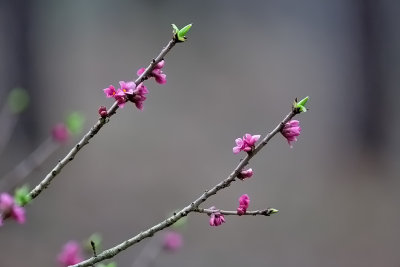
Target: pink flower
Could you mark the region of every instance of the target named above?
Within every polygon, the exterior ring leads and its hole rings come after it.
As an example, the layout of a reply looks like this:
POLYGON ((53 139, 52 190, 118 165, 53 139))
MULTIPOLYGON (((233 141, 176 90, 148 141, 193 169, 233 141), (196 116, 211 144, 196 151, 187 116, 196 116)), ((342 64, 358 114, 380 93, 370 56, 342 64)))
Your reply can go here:
POLYGON ((108 113, 107 108, 104 106, 100 106, 100 107, 98 111, 99 115, 103 118, 107 117, 108 113))
POLYGON ((109 98, 114 97, 116 93, 115 89, 113 85, 111 85, 107 88, 103 89, 104 93, 105 93, 107 98, 109 98))
POLYGON ((286 123, 281 131, 282 135, 286 138, 291 148, 293 147, 293 142, 297 141, 297 139, 296 137, 300 135, 301 130, 300 125, 298 120, 292 120, 287 123, 286 123))
POLYGON ((249 205, 250 201, 250 199, 248 195, 246 193, 239 198, 239 207, 237 209, 237 214, 240 216, 245 214, 249 205))
POLYGON ((64 246, 60 254, 58 255, 57 260, 59 262, 60 266, 65 267, 78 263, 84 260, 81 254, 81 250, 79 244, 75 241, 68 241, 64 246))
POLYGON ((238 174, 238 178, 242 180, 243 180, 247 178, 251 178, 253 175, 253 171, 250 167, 249 169, 242 171, 238 174))
MULTIPOLYGON (((157 63, 155 67, 149 75, 150 77, 154 77, 157 83, 161 84, 165 84, 167 82, 166 77, 166 76, 162 71, 161 69, 164 67, 165 63, 165 61, 163 60, 158 63, 157 63)), ((139 76, 144 73, 145 69, 146 68, 141 68, 137 71, 137 75, 139 76)))
POLYGON ((124 107, 127 99, 126 96, 125 92, 120 89, 119 88, 114 96, 114 98, 117 102, 119 107, 122 108, 124 107))
POLYGON ((161 84, 165 84, 167 82, 166 78, 166 74, 163 73, 161 69, 154 69, 152 72, 152 74, 155 79, 157 83, 161 84))
POLYGON ((16 221, 21 224, 25 223, 26 219, 25 214, 25 209, 15 204, 14 201, 13 197, 7 193, 2 193, 0 196, 0 227, 3 223, 3 220, 8 217, 12 218, 16 221))
POLYGON ((236 145, 237 146, 233 147, 233 153, 237 154, 241 151, 251 152, 254 147, 256 142, 259 140, 260 136, 261 135, 253 135, 246 133, 244 137, 243 135, 243 139, 241 138, 237 138, 235 141, 236 145))
POLYGON ((68 129, 65 124, 61 123, 59 123, 54 126, 52 130, 52 136, 54 141, 61 143, 63 143, 67 141, 69 137, 69 133, 68 129))
POLYGON ((125 94, 132 95, 135 88, 136 88, 136 84, 132 81, 128 82, 120 81, 119 84, 120 84, 120 88, 125 94))
POLYGON ((210 226, 218 226, 222 224, 223 223, 225 223, 225 219, 223 215, 214 207, 209 208, 216 211, 210 215, 210 219, 209 222, 210 226))
POLYGON ((145 95, 149 93, 148 89, 142 84, 144 83, 140 83, 133 92, 133 95, 128 98, 135 104, 135 105, 139 110, 143 110, 143 104, 147 97, 145 95))
MULTIPOLYGON (((146 99, 145 95, 149 92, 147 88, 142 83, 137 86, 133 81, 125 82, 120 80, 120 88, 116 91, 111 84, 109 88, 103 89, 107 97, 113 97, 117 102, 119 107, 122 108, 124 107, 127 100, 129 100, 133 102, 139 110, 143 110, 143 104, 146 99)), ((106 113, 101 115, 99 110, 99 115, 106 117, 106 113)))
POLYGON ((169 232, 166 232, 163 238, 163 248, 166 250, 171 251, 175 251, 181 248, 183 244, 183 242, 182 235, 176 232, 172 231, 167 231, 169 232))

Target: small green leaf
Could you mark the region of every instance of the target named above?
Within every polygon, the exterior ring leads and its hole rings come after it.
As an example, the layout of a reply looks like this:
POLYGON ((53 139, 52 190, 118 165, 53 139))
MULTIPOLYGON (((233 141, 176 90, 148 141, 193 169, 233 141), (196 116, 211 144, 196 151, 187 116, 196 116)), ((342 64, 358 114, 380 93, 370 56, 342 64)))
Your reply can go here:
POLYGON ((269 209, 271 215, 272 214, 280 212, 279 211, 279 210, 272 208, 269 209))
POLYGON ((300 110, 300 112, 306 112, 307 110, 304 106, 300 105, 298 105, 298 107, 300 110))
POLYGON ((305 106, 309 99, 309 96, 308 96, 304 98, 297 103, 298 105, 305 106))
POLYGON ((299 112, 306 112, 307 110, 307 108, 305 106, 309 99, 308 95, 307 97, 304 98, 298 102, 294 101, 293 108, 297 110, 299 112))
POLYGON ((11 112, 15 114, 21 113, 22 112, 28 107, 30 100, 28 93, 25 89, 21 88, 15 88, 10 91, 10 92, 8 96, 7 103, 11 112))
POLYGON ((20 187, 15 190, 14 199, 17 205, 22 206, 28 204, 31 200, 31 196, 30 198, 29 191, 30 191, 28 185, 23 185, 25 186, 20 187))
POLYGON ((178 40, 183 41, 187 40, 186 35, 192 26, 192 24, 189 24, 187 25, 178 31, 177 35, 178 39, 178 40))
POLYGON ((68 130, 73 134, 78 134, 82 132, 83 126, 85 120, 83 115, 79 112, 72 112, 67 116, 66 123, 68 130))
POLYGON ((174 35, 178 33, 179 31, 178 27, 174 24, 171 24, 171 25, 173 29, 173 33, 174 35))

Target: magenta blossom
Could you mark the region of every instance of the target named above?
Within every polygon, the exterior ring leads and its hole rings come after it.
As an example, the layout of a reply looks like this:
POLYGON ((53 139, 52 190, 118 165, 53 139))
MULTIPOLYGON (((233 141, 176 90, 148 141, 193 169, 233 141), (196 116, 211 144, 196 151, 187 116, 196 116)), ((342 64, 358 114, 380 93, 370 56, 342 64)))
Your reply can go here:
POLYGON ((7 193, 4 193, 0 194, 0 226, 3 225, 3 220, 8 217, 10 217, 16 221, 21 224, 25 223, 26 219, 25 214, 25 209, 15 204, 13 197, 7 193))
POLYGON ((171 251, 175 251, 181 248, 183 244, 183 239, 181 234, 173 231, 170 231, 166 232, 163 238, 163 248, 166 250, 171 251))
MULTIPOLYGON (((120 87, 116 92, 114 87, 111 84, 108 88, 104 89, 104 91, 107 97, 113 97, 117 102, 119 107, 122 108, 124 107, 127 100, 131 100, 139 110, 143 110, 143 104, 146 99, 145 95, 149 93, 148 89, 142 83, 136 86, 135 82, 131 81, 127 82, 119 81, 120 87)), ((106 113, 101 114, 99 109, 99 115, 106 117, 106 113)))
POLYGON ((119 89, 116 91, 116 95, 115 93, 114 98, 117 102, 119 107, 122 108, 124 107, 127 100, 126 94, 123 90, 119 89))
POLYGON ((110 98, 115 96, 116 92, 115 87, 112 85, 111 85, 107 88, 103 89, 104 93, 105 93, 107 98, 110 98))
POLYGON ((248 195, 246 193, 239 198, 239 207, 237 209, 237 214, 240 216, 245 214, 249 205, 250 201, 250 199, 248 195))
MULTIPOLYGON (((165 63, 164 59, 157 64, 149 75, 150 77, 154 77, 157 83, 161 84, 165 84, 167 82, 166 78, 166 74, 163 73, 161 69, 164 67, 165 63)), ((146 68, 141 68, 137 71, 137 75, 139 76, 144 73, 145 69, 146 68)))
POLYGON ((300 125, 298 120, 292 120, 287 123, 286 123, 281 131, 282 135, 286 138, 291 148, 293 147, 293 142, 297 141, 297 139, 296 137, 300 135, 301 130, 300 125))
POLYGON ((254 147, 256 142, 259 140, 260 136, 261 135, 252 135, 247 133, 243 136, 243 140, 242 138, 238 138, 235 140, 236 144, 236 145, 233 149, 233 153, 237 154, 241 151, 251 152, 254 147))
POLYGON ((253 170, 250 168, 246 170, 242 170, 238 175, 238 178, 242 180, 243 180, 247 178, 251 178, 253 175, 253 170))
POLYGON ((142 84, 144 83, 140 83, 133 92, 133 95, 128 98, 135 104, 135 105, 139 110, 143 110, 143 104, 147 97, 145 95, 149 93, 148 89, 142 84))
POLYGON ((52 136, 54 141, 61 143, 65 143, 68 139, 69 137, 69 133, 68 129, 65 124, 61 123, 59 123, 54 126, 52 130, 52 136))
POLYGON ((210 219, 209 222, 210 226, 218 226, 225 222, 225 220, 224 215, 222 215, 214 206, 209 209, 214 210, 214 212, 210 215, 210 219))
POLYGON ((120 84, 120 88, 125 94, 132 95, 134 91, 135 87, 136 89, 136 84, 132 81, 128 82, 120 81, 119 84, 120 84))
POLYGON ((79 244, 75 241, 69 241, 64 245, 62 250, 60 254, 58 255, 57 260, 59 262, 60 266, 65 267, 76 264, 84 260, 81 254, 81 249, 79 244))

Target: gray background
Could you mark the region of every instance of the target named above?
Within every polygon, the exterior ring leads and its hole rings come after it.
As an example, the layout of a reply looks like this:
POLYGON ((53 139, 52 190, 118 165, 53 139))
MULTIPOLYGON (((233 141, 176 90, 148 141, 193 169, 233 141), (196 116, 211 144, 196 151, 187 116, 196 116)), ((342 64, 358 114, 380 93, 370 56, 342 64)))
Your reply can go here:
MULTIPOLYGON (((5 152, 1 155, 0 174, 5 174, 46 138, 52 126, 72 110, 80 110, 86 117, 85 132, 97 121, 99 105, 111 105, 112 101, 105 98, 102 89, 121 80, 133 79, 137 69, 147 64, 170 39, 170 23, 181 25, 193 23, 188 42, 177 46, 166 58, 167 85, 161 87, 153 81, 147 81, 150 93, 143 112, 127 104, 75 159, 27 209, 28 224, 22 226, 9 222, 0 229, 0 266, 57 266, 55 258, 64 243, 71 239, 82 240, 95 231, 103 234, 106 249, 161 221, 172 210, 184 207, 205 190, 227 176, 241 157, 232 154, 233 140, 247 132, 264 135, 284 117, 295 97, 310 96, 310 111, 299 116, 303 131, 292 150, 279 135, 249 165, 256 171, 252 179, 233 185, 208 201, 203 207, 215 206, 226 209, 236 209, 240 194, 250 194, 252 210, 271 206, 281 211, 274 217, 229 217, 223 226, 211 228, 205 215, 192 214, 184 231, 185 248, 174 254, 161 254, 151 266, 365 266, 400 266, 398 247, 400 238, 398 105, 399 93, 399 1, 346 0, 330 1, 308 0, 251 1, 0 1, 0 104, 11 87, 20 86, 27 88, 32 96, 32 104, 19 123, 5 152)), ((76 138, 60 150, 28 178, 31 185, 37 184, 57 161, 73 146, 76 138)), ((145 241, 117 256, 118 266, 130 266, 145 245, 145 241)))

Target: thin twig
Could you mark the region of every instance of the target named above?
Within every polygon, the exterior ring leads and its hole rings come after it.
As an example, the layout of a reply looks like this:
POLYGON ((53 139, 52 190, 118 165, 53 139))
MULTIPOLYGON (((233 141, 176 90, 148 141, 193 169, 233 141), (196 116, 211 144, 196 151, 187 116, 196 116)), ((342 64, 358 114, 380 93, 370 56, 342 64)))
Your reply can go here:
MULTIPOLYGON (((202 213, 208 214, 209 215, 217 211, 222 214, 225 215, 235 215, 239 216, 236 211, 219 210, 197 208, 196 210, 193 210, 193 212, 202 213)), ((269 216, 276 210, 268 208, 269 209, 251 211, 247 211, 242 215, 249 215, 254 216, 258 215, 269 216)))
POLYGON ((60 144, 55 142, 50 136, 41 144, 26 158, 17 165, 11 171, 1 178, 0 183, 0 191, 10 191, 14 187, 22 183, 28 175, 29 175, 40 166, 42 165, 44 161, 48 159, 60 146, 60 144))
POLYGON ((192 203, 170 217, 156 225, 121 243, 109 249, 102 252, 95 257, 90 258, 77 264, 70 266, 71 267, 85 267, 104 260, 112 258, 124 250, 146 238, 150 237, 161 230, 170 226, 183 217, 187 216, 188 214, 197 210, 200 204, 206 201, 210 197, 219 191, 229 186, 236 178, 241 171, 249 162, 269 141, 273 136, 280 132, 284 125, 295 116, 299 112, 295 109, 291 109, 293 110, 269 133, 265 137, 255 148, 254 150, 247 154, 247 156, 242 160, 228 177, 209 190, 206 191, 192 203))
MULTIPOLYGON (((51 182, 61 171, 67 164, 73 160, 76 155, 83 147, 89 143, 89 140, 93 138, 105 124, 109 121, 109 117, 115 114, 118 108, 118 104, 119 103, 115 102, 108 111, 108 118, 100 118, 97 122, 70 151, 63 159, 59 161, 56 165, 36 187, 29 194, 32 199, 36 198, 44 189, 48 187, 51 182)), ((176 43, 175 37, 163 48, 163 49, 158 56, 154 59, 152 61, 143 73, 135 80, 135 84, 138 85, 149 77, 149 75, 156 65, 156 64, 160 62, 176 43)))

